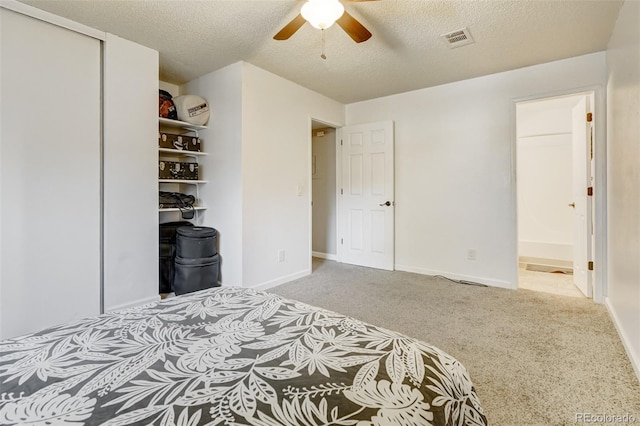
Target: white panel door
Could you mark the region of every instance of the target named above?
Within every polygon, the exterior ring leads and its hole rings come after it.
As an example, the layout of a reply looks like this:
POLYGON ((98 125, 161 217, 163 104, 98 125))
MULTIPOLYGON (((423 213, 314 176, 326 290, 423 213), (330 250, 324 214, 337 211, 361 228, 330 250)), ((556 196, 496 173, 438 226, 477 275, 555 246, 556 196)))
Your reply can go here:
POLYGON ((588 101, 585 95, 572 110, 572 135, 573 169, 574 239, 574 253, 573 266, 574 282, 586 297, 592 298, 591 274, 588 268, 588 262, 591 257, 591 198, 587 194, 587 188, 590 184, 590 174, 591 166, 588 140, 590 132, 591 123, 587 123, 588 101))
POLYGON ((342 170, 341 207, 342 213, 341 258, 343 262, 357 265, 390 270, 394 269, 394 147, 393 122, 388 121, 343 127, 342 132, 342 170))
POLYGON ((101 206, 100 196, 101 142, 101 68, 101 41, 4 9, 0 9, 0 103, 0 338, 7 338, 100 313, 101 206))

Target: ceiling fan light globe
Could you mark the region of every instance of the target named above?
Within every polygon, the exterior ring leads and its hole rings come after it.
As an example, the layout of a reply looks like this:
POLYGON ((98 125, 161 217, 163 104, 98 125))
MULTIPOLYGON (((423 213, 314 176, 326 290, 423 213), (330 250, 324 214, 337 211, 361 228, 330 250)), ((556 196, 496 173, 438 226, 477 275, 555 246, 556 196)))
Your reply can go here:
POLYGON ((318 29, 327 29, 336 22, 344 13, 344 6, 337 0, 309 0, 301 7, 301 14, 312 26, 318 29))

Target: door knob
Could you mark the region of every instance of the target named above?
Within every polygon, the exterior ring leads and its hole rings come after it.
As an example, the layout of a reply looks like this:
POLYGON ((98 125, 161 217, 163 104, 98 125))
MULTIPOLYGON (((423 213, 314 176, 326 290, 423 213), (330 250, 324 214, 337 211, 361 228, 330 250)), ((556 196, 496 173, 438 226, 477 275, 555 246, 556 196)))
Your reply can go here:
POLYGON ((379 205, 382 206, 391 206, 391 202, 390 201, 386 201, 385 203, 379 205))
POLYGON ((567 205, 573 208, 575 208, 575 202, 571 202, 573 203, 571 203, 567 205))

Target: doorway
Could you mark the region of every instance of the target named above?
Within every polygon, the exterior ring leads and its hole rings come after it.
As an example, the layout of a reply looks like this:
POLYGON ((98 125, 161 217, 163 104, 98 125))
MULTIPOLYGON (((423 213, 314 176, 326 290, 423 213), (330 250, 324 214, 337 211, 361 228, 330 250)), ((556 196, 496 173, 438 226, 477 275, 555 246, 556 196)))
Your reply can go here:
POLYGON ((516 103, 516 129, 517 133, 516 154, 518 230, 518 287, 567 296, 592 298, 593 294, 593 281, 590 269, 593 249, 593 206, 587 188, 593 187, 593 126, 587 113, 591 113, 594 103, 594 92, 589 92, 516 103))
MULTIPOLYGON (((312 119, 311 124, 311 220, 311 249, 312 259, 327 259, 361 266, 394 270, 394 133, 392 121, 387 121, 346 126, 340 128, 312 119)), ((311 262, 311 271, 316 270, 316 262, 311 262)))
POLYGON ((329 126, 325 123, 312 120, 311 155, 311 196, 312 212, 311 253, 314 260, 312 264, 312 270, 316 270, 320 260, 337 260, 337 208, 336 185, 336 128, 329 126))

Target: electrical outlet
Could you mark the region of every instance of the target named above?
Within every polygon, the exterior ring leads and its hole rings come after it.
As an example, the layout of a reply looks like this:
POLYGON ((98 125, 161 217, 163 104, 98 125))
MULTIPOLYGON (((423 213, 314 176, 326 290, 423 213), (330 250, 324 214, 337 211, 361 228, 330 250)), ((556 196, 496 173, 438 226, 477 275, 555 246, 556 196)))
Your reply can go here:
POLYGON ((279 250, 278 251, 278 262, 284 262, 285 260, 285 250, 281 250, 283 249, 279 250))
POLYGON ((468 261, 469 260, 476 260, 476 250, 474 249, 468 249, 467 254, 468 261))

